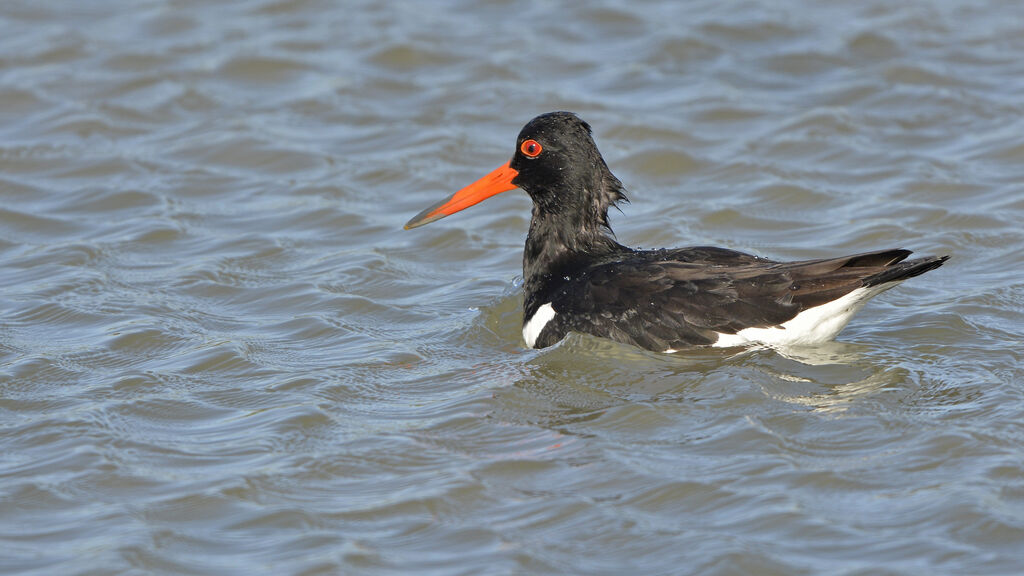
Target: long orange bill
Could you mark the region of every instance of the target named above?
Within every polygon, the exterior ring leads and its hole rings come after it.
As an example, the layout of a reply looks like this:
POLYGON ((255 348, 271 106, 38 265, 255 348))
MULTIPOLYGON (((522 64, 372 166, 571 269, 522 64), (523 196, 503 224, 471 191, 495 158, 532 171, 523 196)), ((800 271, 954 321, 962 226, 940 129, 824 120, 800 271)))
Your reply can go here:
POLYGON ((507 163, 482 178, 457 192, 449 198, 422 211, 405 224, 404 228, 408 230, 435 221, 476 204, 496 194, 517 188, 512 181, 519 173, 507 163))

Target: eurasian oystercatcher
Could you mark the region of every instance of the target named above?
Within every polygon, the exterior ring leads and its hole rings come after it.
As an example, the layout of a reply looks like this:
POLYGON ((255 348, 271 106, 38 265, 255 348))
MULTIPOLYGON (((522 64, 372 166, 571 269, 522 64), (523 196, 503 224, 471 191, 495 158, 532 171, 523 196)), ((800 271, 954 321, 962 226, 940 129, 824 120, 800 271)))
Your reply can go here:
POLYGON ((933 256, 906 261, 911 250, 889 249, 829 259, 781 262, 722 248, 701 246, 675 249, 635 250, 617 243, 608 223, 608 209, 626 198, 620 181, 611 173, 592 138, 590 126, 570 112, 554 112, 535 117, 520 131, 511 161, 408 221, 406 229, 424 225, 466 208, 496 194, 521 187, 533 200, 532 216, 524 250, 523 269, 525 295, 523 337, 528 347, 541 348, 555 344, 572 331, 603 337, 660 352, 673 352, 689 346, 733 346, 757 343, 772 345, 811 345, 832 340, 869 299, 903 281, 941 266, 950 256, 933 256))

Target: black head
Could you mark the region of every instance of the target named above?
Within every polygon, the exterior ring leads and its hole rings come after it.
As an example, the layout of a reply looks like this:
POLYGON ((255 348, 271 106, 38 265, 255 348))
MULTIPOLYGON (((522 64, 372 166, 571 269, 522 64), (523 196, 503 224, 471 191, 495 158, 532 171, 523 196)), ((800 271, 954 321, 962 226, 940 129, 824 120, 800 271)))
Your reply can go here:
POLYGON ((590 126, 571 112, 550 112, 536 117, 524 126, 517 139, 515 153, 509 166, 519 173, 511 182, 526 191, 540 210, 550 214, 569 212, 575 215, 593 216, 601 226, 607 227, 607 209, 626 199, 621 183, 609 170, 592 137, 590 126))
POLYGON ((595 231, 608 228, 607 209, 626 199, 620 182, 609 170, 592 138, 589 125, 570 112, 553 112, 535 117, 520 132, 513 157, 509 162, 448 198, 424 210, 405 225, 407 229, 423 225, 464 209, 498 193, 520 187, 530 195, 534 202, 534 218, 563 220, 563 228, 571 230, 595 231))

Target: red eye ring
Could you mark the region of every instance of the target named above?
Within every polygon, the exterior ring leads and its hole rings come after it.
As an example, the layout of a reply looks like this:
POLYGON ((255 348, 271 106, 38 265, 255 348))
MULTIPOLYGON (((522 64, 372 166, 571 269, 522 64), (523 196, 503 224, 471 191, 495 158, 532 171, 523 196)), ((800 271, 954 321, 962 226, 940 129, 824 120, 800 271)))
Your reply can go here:
POLYGON ((530 139, 523 141, 520 147, 520 151, 526 156, 531 158, 535 158, 542 152, 543 148, 537 141, 530 139))

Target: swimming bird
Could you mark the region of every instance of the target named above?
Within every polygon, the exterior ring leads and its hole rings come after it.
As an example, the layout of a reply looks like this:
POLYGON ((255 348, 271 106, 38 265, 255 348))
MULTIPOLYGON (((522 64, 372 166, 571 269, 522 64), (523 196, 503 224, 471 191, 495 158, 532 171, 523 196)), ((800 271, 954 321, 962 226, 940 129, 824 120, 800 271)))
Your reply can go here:
POLYGON ((626 199, 621 181, 612 174, 593 140, 591 127, 572 112, 552 112, 532 118, 519 133, 511 161, 412 218, 404 227, 408 230, 440 219, 505 191, 521 187, 534 202, 523 256, 524 302, 523 339, 529 348, 544 348, 557 343, 570 332, 590 334, 660 352, 674 352, 691 346, 734 346, 757 344, 776 346, 814 345, 834 339, 855 313, 871 298, 905 280, 941 266, 950 256, 931 256, 907 261, 909 249, 887 249, 834 258, 781 262, 724 248, 701 246, 672 249, 638 250, 617 243, 608 221, 608 209, 626 199))

